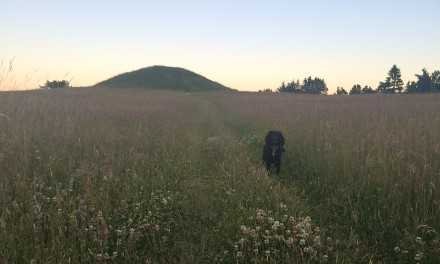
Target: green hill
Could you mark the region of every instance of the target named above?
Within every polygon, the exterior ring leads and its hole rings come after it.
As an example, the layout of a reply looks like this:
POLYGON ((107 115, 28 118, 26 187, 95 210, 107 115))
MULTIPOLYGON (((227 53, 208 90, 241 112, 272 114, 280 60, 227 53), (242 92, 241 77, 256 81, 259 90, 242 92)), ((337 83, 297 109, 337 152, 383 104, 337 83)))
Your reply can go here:
POLYGON ((152 66, 150 67, 144 68, 134 71, 121 74, 104 81, 97 83, 94 87, 121 88, 135 88, 158 89, 175 90, 179 91, 192 92, 222 90, 229 90, 231 89, 216 82, 210 80, 200 75, 185 69, 176 67, 156 66, 152 66))

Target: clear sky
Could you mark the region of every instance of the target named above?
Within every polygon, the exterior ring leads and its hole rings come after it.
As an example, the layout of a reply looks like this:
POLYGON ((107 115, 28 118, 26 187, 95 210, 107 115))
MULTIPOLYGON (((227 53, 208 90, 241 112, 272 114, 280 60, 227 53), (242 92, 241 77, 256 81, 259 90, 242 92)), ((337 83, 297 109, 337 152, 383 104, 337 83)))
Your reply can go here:
POLYGON ((414 74, 419 74, 424 67, 430 72, 440 69, 440 0, 319 0, 297 1, 224 0, 220 1, 196 0, 131 1, 95 0, 0 0, 0 58, 4 72, 0 72, 0 89, 17 89, 38 87, 48 80, 70 80, 73 86, 90 86, 121 73, 155 65, 182 67, 230 87, 243 91, 256 91, 261 89, 278 87, 281 83, 310 76, 324 79, 332 94, 339 85, 349 91, 354 84, 367 85, 376 88, 379 82, 385 80, 388 70, 395 64, 401 69, 403 81, 415 80, 414 74), (13 70, 8 74, 9 63, 13 58, 13 70))

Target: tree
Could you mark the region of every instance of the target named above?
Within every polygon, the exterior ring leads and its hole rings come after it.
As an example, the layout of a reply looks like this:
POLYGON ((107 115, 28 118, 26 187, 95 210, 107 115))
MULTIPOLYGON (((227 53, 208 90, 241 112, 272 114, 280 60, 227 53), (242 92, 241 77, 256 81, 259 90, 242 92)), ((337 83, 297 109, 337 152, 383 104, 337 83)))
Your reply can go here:
POLYGON ((277 88, 278 93, 279 92, 287 92, 286 86, 284 80, 279 88, 277 88))
POLYGON ((389 89, 390 85, 388 82, 380 82, 378 87, 377 90, 378 93, 383 93, 385 94, 390 93, 394 93, 389 89))
POLYGON ((431 75, 431 78, 432 86, 431 90, 435 92, 440 92, 440 71, 436 70, 438 71, 434 71, 431 75))
POLYGON ((417 76, 417 81, 412 81, 407 83, 406 88, 406 92, 409 93, 423 93, 436 92, 440 92, 440 71, 435 71, 430 75, 428 71, 424 68, 421 74, 415 74, 416 78, 417 76))
POLYGON ((417 85, 416 82, 413 81, 409 82, 408 80, 408 84, 407 82, 405 92, 408 93, 417 93, 418 91, 417 85))
POLYGON ((401 78, 401 72, 399 68, 395 65, 394 64, 388 73, 388 76, 386 80, 386 82, 390 84, 390 88, 393 93, 397 93, 395 92, 401 93, 403 89, 403 84, 404 84, 401 78))
POLYGON ((355 84, 357 85, 354 85, 351 89, 349 93, 351 94, 349 95, 360 94, 361 94, 361 86, 359 84, 355 84))
POLYGON ((44 86, 40 86, 41 89, 51 89, 62 88, 66 88, 70 87, 69 84, 69 82, 65 80, 59 81, 53 80, 55 81, 49 82, 51 81, 46 81, 46 82, 44 86))
POLYGON ((314 94, 327 94, 328 89, 324 80, 317 77, 316 76, 313 80, 309 75, 309 77, 304 79, 302 85, 302 89, 303 93, 314 94))
POLYGON ((346 95, 348 94, 346 90, 342 87, 337 87, 337 89, 336 94, 339 95, 346 95))
POLYGON ((379 93, 386 93, 388 94, 401 93, 403 89, 403 84, 404 84, 401 78, 401 72, 399 68, 395 65, 394 64, 390 70, 389 69, 388 75, 385 82, 380 82, 380 83, 377 90, 379 93))
POLYGON ((430 92, 431 90, 431 78, 428 71, 424 68, 423 70, 422 68, 422 74, 420 75, 416 74, 415 76, 419 79, 416 81, 417 91, 417 92, 421 92, 423 93, 430 92))
POLYGON ((374 94, 377 92, 369 86, 364 86, 366 87, 362 88, 361 93, 364 94, 374 94))
POLYGON ((287 85, 283 82, 279 88, 278 87, 277 92, 285 92, 296 93, 300 93, 302 92, 300 83, 298 79, 295 83, 295 80, 291 80, 293 81, 287 84, 287 85))
POLYGON ((257 91, 259 92, 273 92, 272 89, 268 88, 261 90, 257 91))

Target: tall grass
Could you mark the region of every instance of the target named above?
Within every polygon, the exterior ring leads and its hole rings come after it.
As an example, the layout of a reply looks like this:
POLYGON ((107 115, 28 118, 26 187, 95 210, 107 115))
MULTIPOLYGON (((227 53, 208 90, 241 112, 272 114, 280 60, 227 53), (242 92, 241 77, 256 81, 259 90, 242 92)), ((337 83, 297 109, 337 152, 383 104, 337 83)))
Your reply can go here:
POLYGON ((440 200, 439 186, 440 164, 440 97, 436 95, 404 96, 344 96, 332 97, 244 94, 233 98, 220 96, 218 100, 232 111, 262 128, 275 127, 281 129, 287 137, 287 154, 284 159, 288 172, 282 176, 292 180, 292 184, 298 185, 320 225, 328 227, 333 233, 344 235, 347 248, 356 248, 355 253, 352 257, 354 262, 370 260, 407 263, 419 259, 428 263, 434 263, 439 261, 440 200))
MULTIPOLYGON (((180 93, 131 90, 69 89, 2 93, 0 111, 11 119, 1 119, 0 142, 0 260, 9 263, 87 263, 104 262, 125 263, 174 262, 185 263, 246 261, 256 257, 275 260, 288 257, 277 252, 275 241, 254 246, 263 253, 251 255, 238 246, 241 236, 240 226, 245 225, 258 209, 273 219, 286 215, 292 218, 291 225, 302 219, 302 208, 296 196, 292 196, 292 188, 284 188, 275 180, 269 177, 249 157, 247 147, 226 124, 222 114, 210 101, 180 93)), ((317 252, 301 259, 318 259, 323 254, 317 252)))
POLYGON ((0 263, 94 263, 98 262, 131 263, 358 263, 380 262, 407 263, 413 262, 434 263, 439 261, 439 195, 438 191, 440 128, 439 97, 417 96, 364 96, 360 97, 294 96, 270 94, 222 93, 189 94, 161 91, 102 89, 67 89, 1 93, 0 101, 0 120, 0 263), (287 140, 281 175, 277 177, 266 174, 260 165, 264 134, 271 129, 281 129, 287 140))

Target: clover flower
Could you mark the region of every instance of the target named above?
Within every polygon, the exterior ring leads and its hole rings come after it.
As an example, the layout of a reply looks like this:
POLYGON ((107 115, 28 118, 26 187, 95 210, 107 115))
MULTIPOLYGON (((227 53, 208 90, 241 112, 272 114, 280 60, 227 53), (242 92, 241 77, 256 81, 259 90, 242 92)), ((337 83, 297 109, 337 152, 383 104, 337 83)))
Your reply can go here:
MULTIPOLYGON (((320 235, 321 231, 319 227, 315 227, 310 216, 296 218, 285 214, 274 214, 269 210, 267 211, 260 209, 254 211, 253 217, 244 217, 245 221, 248 220, 249 225, 240 225, 239 228, 242 237, 237 240, 235 246, 236 258, 240 256, 244 260, 268 261, 269 257, 276 261, 286 254, 291 257, 296 254, 300 254, 304 257, 310 260, 316 260, 322 263, 328 261, 328 255, 324 255, 323 249, 329 253, 332 249, 333 242, 331 238, 322 239, 320 235)), ((282 209, 283 204, 279 204, 282 209)))
POLYGON ((321 241, 320 236, 315 236, 314 240, 313 241, 315 246, 321 246, 321 241))
POLYGON ((247 234, 249 233, 249 229, 244 225, 241 225, 240 228, 241 232, 246 235, 247 234))

